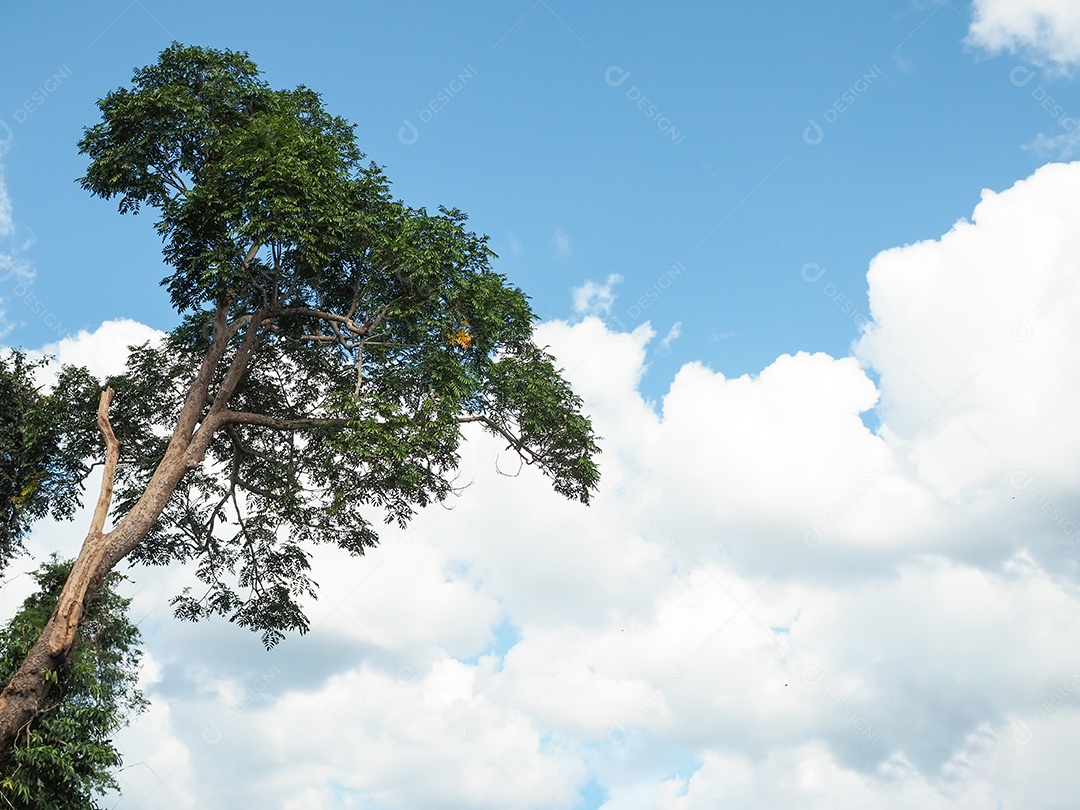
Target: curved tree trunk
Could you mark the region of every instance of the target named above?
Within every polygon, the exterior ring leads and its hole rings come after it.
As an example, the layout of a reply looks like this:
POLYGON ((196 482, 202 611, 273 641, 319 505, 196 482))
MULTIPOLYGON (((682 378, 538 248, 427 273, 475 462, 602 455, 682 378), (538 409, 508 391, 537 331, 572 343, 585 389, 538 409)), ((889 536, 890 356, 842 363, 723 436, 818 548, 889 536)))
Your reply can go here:
POLYGON ((111 498, 120 447, 107 416, 114 392, 107 387, 100 396, 98 410, 98 424, 106 442, 106 458, 101 488, 89 532, 55 607, 43 631, 18 670, 0 694, 0 759, 8 753, 22 730, 28 727, 42 706, 51 686, 50 673, 54 673, 63 664, 75 642, 79 624, 85 611, 85 606, 92 598, 108 570, 102 566, 106 544, 103 529, 111 498))
MULTIPOLYGON (((42 633, 18 670, 0 694, 0 761, 5 760, 22 732, 29 727, 42 709, 52 682, 48 676, 64 663, 75 642, 85 608, 113 567, 139 544, 154 525, 183 476, 201 463, 211 436, 220 424, 219 416, 226 403, 222 401, 200 422, 211 378, 238 323, 230 327, 227 322, 227 306, 220 302, 215 315, 214 338, 187 393, 164 457, 132 510, 108 533, 103 532, 111 501, 120 448, 107 414, 115 392, 106 387, 99 400, 97 419, 107 448, 102 482, 91 526, 56 606, 42 633)), ((250 361, 251 351, 230 363, 229 374, 237 377, 250 361)))
POLYGON ((100 557, 101 537, 90 536, 85 541, 75 566, 63 589, 57 608, 50 617, 41 635, 32 648, 21 666, 0 695, 0 760, 4 759, 15 744, 20 734, 31 725, 43 706, 51 686, 50 674, 62 666, 75 642, 79 622, 84 612, 84 607, 93 597, 106 571, 100 570, 100 557))
POLYGON ((23 730, 29 727, 42 708, 52 683, 48 675, 64 663, 74 644, 85 607, 97 592, 106 576, 120 560, 134 549, 152 528, 184 474, 201 460, 202 453, 191 454, 193 444, 204 446, 206 441, 193 442, 191 435, 184 437, 178 431, 137 504, 111 532, 103 533, 110 502, 120 446, 108 421, 108 409, 113 393, 111 388, 103 391, 99 404, 98 421, 106 441, 106 460, 101 489, 90 529, 58 600, 57 605, 39 638, 18 670, 0 694, 0 760, 5 759, 23 730))

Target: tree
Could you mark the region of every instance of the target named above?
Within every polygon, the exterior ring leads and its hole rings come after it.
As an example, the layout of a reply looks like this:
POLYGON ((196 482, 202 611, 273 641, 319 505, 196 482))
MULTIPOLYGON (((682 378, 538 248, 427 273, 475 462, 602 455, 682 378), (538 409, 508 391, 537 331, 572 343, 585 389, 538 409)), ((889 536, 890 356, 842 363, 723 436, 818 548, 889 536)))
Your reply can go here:
POLYGON ((113 91, 98 103, 103 120, 87 130, 79 148, 91 159, 82 186, 96 196, 118 200, 121 213, 155 208, 168 274, 163 281, 181 321, 162 344, 134 348, 125 374, 107 381, 96 409, 105 473, 88 535, 44 631, 0 696, 0 758, 19 730, 42 707, 49 685, 42 674, 57 669, 71 649, 85 606, 117 563, 125 557, 148 564, 192 561, 206 590, 176 598, 177 614, 191 619, 215 612, 261 632, 267 646, 308 625, 299 602, 315 588, 308 575, 311 545, 330 542, 358 556, 376 543, 378 518, 404 526, 416 510, 453 493, 463 423, 476 422, 550 477, 557 492, 586 503, 598 481, 596 437, 577 397, 533 337, 534 316, 524 294, 492 269, 487 239, 466 230, 462 212, 441 207, 436 215, 394 200, 380 168, 364 163, 349 123, 324 111, 319 95, 306 88, 271 90, 246 54, 173 45, 153 65, 135 72, 132 87, 113 91), (115 487, 114 526, 105 529, 115 487))
MULTIPOLYGON (((21 810, 85 810, 96 805, 94 796, 119 787, 111 773, 122 761, 110 738, 132 716, 146 705, 137 685, 139 631, 125 615, 130 601, 117 595, 114 588, 122 577, 112 571, 87 606, 74 645, 64 665, 47 675, 52 687, 42 711, 20 733, 0 772, 0 807, 21 810)), ((34 574, 40 590, 26 599, 21 609, 0 632, 0 682, 5 682, 16 670, 46 624, 72 565, 54 558, 34 574)))
POLYGON ((31 362, 22 352, 13 352, 7 357, 0 357, 0 572, 22 549, 22 540, 32 523, 48 515, 58 519, 71 518, 79 502, 84 478, 90 469, 84 461, 94 450, 94 423, 84 404, 96 395, 98 385, 84 370, 72 368, 64 369, 52 391, 44 394, 36 385, 33 377, 46 365, 45 361, 31 362))

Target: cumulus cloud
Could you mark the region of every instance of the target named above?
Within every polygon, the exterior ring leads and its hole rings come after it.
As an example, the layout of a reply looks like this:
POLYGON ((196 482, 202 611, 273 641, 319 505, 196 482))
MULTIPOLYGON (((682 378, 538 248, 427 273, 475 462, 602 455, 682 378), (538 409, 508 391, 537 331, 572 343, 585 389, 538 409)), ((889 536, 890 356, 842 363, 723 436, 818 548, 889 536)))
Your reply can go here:
POLYGON ((973 0, 973 18, 968 37, 969 44, 995 52, 1023 52, 1031 54, 1040 60, 1063 69, 1080 65, 1080 6, 1071 0, 973 0))
POLYGON ((873 329, 859 344, 858 356, 881 374, 883 437, 918 471, 920 478, 942 495, 960 501, 996 491, 1016 467, 1067 481, 1080 473, 1080 428, 1068 403, 1080 394, 1080 358, 1063 348, 1080 340, 1080 235, 1073 226, 1080 199, 1080 163, 1048 165, 1004 192, 985 191, 970 220, 962 220, 941 238, 887 251, 873 259, 868 276, 873 329))
MULTIPOLYGON (((84 366, 94 375, 101 378, 122 373, 125 369, 130 347, 157 341, 164 337, 164 333, 130 319, 118 319, 105 322, 94 331, 82 330, 75 334, 67 334, 59 340, 29 354, 33 357, 47 357, 55 360, 53 371, 60 365, 84 366)), ((42 382, 47 382, 51 372, 45 372, 42 382)))
MULTIPOLYGON (((1080 386, 1075 347, 1080 341, 1080 240, 1072 215, 1080 206, 1079 165, 1050 165, 1005 191, 986 191, 973 213, 940 238, 886 251, 872 260, 868 278, 873 327, 849 358, 801 352, 780 357, 756 374, 730 378, 698 361, 680 368, 661 402, 646 402, 639 389, 654 331, 616 332, 588 313, 603 296, 582 293, 581 321, 541 323, 538 338, 558 356, 605 438, 601 486, 590 508, 558 498, 535 469, 514 467, 502 444, 477 432, 462 449, 463 476, 473 483, 449 509, 428 508, 408 531, 387 530, 381 546, 359 560, 321 549, 313 567, 323 597, 312 609, 312 631, 264 654, 256 637, 226 624, 177 625, 163 601, 184 578, 179 570, 136 570, 136 601, 161 678, 150 687, 155 707, 122 738, 171 788, 153 796, 161 808, 203 806, 457 808, 602 807, 608 810, 707 810, 722 804, 759 807, 1054 808, 1080 788, 1068 751, 1080 727, 1080 566, 1080 434, 1074 412, 1080 386), (860 416, 874 410, 881 427, 870 431, 860 416)), ((104 337, 98 332, 79 336, 66 352, 104 337)), ((128 324, 115 341, 139 331, 128 324)))
POLYGON ((615 302, 614 286, 623 280, 620 274, 610 274, 603 284, 587 279, 584 284, 578 287, 574 287, 571 292, 574 312, 580 315, 609 315, 615 302))

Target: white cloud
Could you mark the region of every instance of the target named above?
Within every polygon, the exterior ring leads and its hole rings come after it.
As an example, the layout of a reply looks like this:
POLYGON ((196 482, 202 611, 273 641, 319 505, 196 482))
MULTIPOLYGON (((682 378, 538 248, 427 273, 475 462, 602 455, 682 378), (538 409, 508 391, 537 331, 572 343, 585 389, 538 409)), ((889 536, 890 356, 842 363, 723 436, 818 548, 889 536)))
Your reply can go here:
MULTIPOLYGON (((698 362, 683 366, 660 403, 646 402, 639 391, 651 327, 617 334, 596 318, 540 324, 538 338, 555 352, 604 435, 603 481, 590 508, 562 501, 532 467, 515 472, 500 442, 471 433, 462 458, 472 485, 450 510, 428 509, 409 532, 386 531, 382 546, 359 560, 320 550, 313 571, 324 598, 312 608, 313 632, 264 655, 256 637, 223 624, 177 625, 162 602, 185 580, 183 570, 136 570, 138 611, 149 614, 147 644, 162 673, 152 694, 168 711, 140 719, 127 738, 130 757, 150 761, 169 789, 153 796, 158 806, 473 808, 575 807, 590 783, 608 810, 708 810, 720 799, 734 806, 990 810, 1003 805, 1049 810, 1080 789, 1068 742, 1080 732, 1080 565, 1080 431, 1073 412, 1080 395, 1080 238, 1072 219, 1080 205, 1080 165, 1049 165, 1008 190, 985 193, 971 217, 940 238, 883 252, 867 275, 875 331, 847 358, 801 352, 780 357, 756 375, 728 378, 698 362), (874 408, 883 427, 869 431, 859 416, 874 408)), ((73 357, 107 334, 99 329, 64 348, 73 357)), ((583 313, 604 297, 582 293, 583 313)), ((139 329, 128 324, 112 340, 125 341, 139 329)))
POLYGON ((520 712, 490 701, 477 691, 476 669, 445 660, 419 679, 393 678, 363 666, 330 680, 319 692, 288 695, 253 721, 262 732, 263 745, 278 767, 263 769, 269 784, 258 786, 269 802, 297 801, 311 791, 321 792, 327 807, 348 806, 341 795, 369 796, 383 806, 466 808, 569 808, 575 805, 578 761, 562 744, 542 741, 543 734, 520 712), (331 721, 329 726, 310 722, 313 716, 331 721), (329 728, 333 728, 334 744, 327 747, 329 728))
MULTIPOLYGON (((193 799, 188 787, 192 779, 192 758, 187 743, 178 739, 170 705, 159 698, 155 698, 133 728, 123 730, 116 737, 116 744, 124 759, 124 766, 117 776, 121 794, 113 799, 120 802, 117 807, 137 807, 153 798, 159 801, 163 792, 167 795, 168 807, 186 810, 200 806, 193 799)), ((143 667, 152 664, 152 657, 149 662, 144 659, 143 667)))
MULTIPOLYGON (((16 233, 12 203, 5 184, 2 165, 0 165, 0 283, 12 281, 26 283, 33 279, 33 272, 30 265, 20 254, 28 247, 29 241, 25 244, 12 246, 5 243, 16 233)), ((0 307, 0 337, 6 335, 12 327, 8 320, 6 311, 0 307)), ((0 156, 3 155, 5 144, 0 140, 0 156)), ((7 295, 0 295, 0 301, 6 301, 7 295)))
MULTIPOLYGON (((419 542, 426 529, 421 525, 402 535, 386 532, 383 537, 393 538, 367 568, 365 581, 329 579, 321 590, 321 603, 312 607, 313 618, 325 617, 320 625, 345 637, 350 636, 390 651, 437 645, 457 658, 468 659, 482 652, 490 644, 492 628, 499 623, 500 609, 495 599, 476 590, 465 576, 447 576, 445 557, 426 543, 419 542)), ((355 562, 340 550, 320 550, 315 563, 325 570, 347 570, 355 562)))
POLYGON ((868 275, 874 331, 860 342, 858 356, 881 374, 883 435, 935 490, 952 499, 995 498, 1001 484, 1017 466, 1066 481, 1080 474, 1080 426, 1069 403, 1080 397, 1080 358, 1064 349, 1080 340, 1080 233, 1073 225, 1080 202, 1080 163, 1048 165, 1004 192, 985 191, 970 221, 960 221, 943 238, 885 251, 872 261, 868 275))
POLYGON ((670 328, 667 333, 661 341, 660 345, 663 350, 668 350, 673 342, 679 338, 682 334, 682 322, 677 320, 670 328))
POLYGON ((574 312, 579 315, 609 315, 615 301, 614 286, 623 280, 620 274, 609 274, 606 281, 602 284, 587 279, 582 286, 572 288, 572 297, 574 312))
POLYGON ((967 39, 968 43, 996 53, 1001 51, 1030 53, 1042 61, 1061 68, 1073 67, 1080 64, 1080 6, 1073 0, 974 0, 972 9, 974 17, 967 39))
POLYGON ((572 248, 570 240, 568 236, 562 229, 557 227, 554 232, 553 240, 556 251, 560 256, 569 256, 572 252, 572 248))
POLYGON ((81 329, 76 335, 69 335, 31 354, 54 357, 59 365, 86 366, 95 376, 102 377, 122 373, 125 369, 129 347, 162 339, 164 333, 130 319, 117 319, 105 322, 93 332, 81 329))
POLYGON ((1069 133, 1065 133, 1049 136, 1041 132, 1031 143, 1027 144, 1022 148, 1033 150, 1040 158, 1050 158, 1058 160, 1068 160, 1077 156, 1080 151, 1080 132, 1074 131, 1069 133))
POLYGON ((6 188, 2 171, 0 169, 0 238, 10 236, 14 230, 14 225, 12 207, 11 201, 6 188))

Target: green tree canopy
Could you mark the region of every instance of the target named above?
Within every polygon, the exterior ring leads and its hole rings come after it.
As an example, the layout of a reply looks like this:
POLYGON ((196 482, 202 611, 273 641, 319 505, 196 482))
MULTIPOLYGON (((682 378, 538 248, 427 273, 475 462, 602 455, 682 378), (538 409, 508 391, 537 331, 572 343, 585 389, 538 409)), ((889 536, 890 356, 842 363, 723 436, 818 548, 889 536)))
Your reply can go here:
POLYGON ((96 415, 105 451, 103 483, 86 542, 44 632, 0 697, 0 755, 45 697, 41 673, 57 666, 72 643, 85 603, 124 556, 155 565, 190 560, 205 587, 177 597, 178 614, 192 618, 216 612, 261 632, 268 646, 290 629, 306 630, 301 598, 314 592, 308 561, 313 544, 333 543, 357 555, 375 544, 379 519, 404 525, 416 511, 453 493, 463 423, 477 423, 549 477, 557 492, 586 503, 598 481, 596 437, 577 397, 533 334, 534 315, 525 294, 492 269, 487 239, 467 230, 463 213, 445 207, 432 214, 394 199, 381 169, 364 161, 349 123, 324 111, 320 97, 310 89, 271 90, 246 54, 173 45, 151 66, 135 72, 132 86, 111 92, 99 102, 102 118, 78 144, 91 161, 81 185, 96 196, 118 200, 121 213, 156 209, 168 272, 163 282, 182 321, 162 343, 135 348, 125 374, 108 381, 96 415), (114 527, 105 525, 115 486, 114 527))
POLYGON ((81 501, 82 483, 89 469, 86 459, 99 452, 100 442, 94 424, 92 403, 100 385, 81 369, 64 369, 57 384, 48 392, 41 391, 35 382, 34 376, 45 365, 45 361, 31 361, 21 351, 0 357, 0 572, 22 549, 22 541, 32 523, 48 515, 58 519, 70 518, 81 501))
POLYGON ((486 239, 466 231, 464 214, 442 208, 436 216, 394 200, 381 170, 363 163, 350 124, 325 112, 318 95, 309 89, 270 90, 246 55, 173 45, 155 65, 135 72, 134 88, 115 91, 100 102, 104 121, 89 129, 79 147, 92 159, 82 185, 98 196, 119 198, 121 212, 156 207, 170 273, 163 281, 184 321, 164 345, 136 350, 127 376, 111 381, 118 395, 112 422, 123 439, 116 510, 123 515, 138 500, 169 444, 157 427, 175 424, 190 386, 208 355, 219 351, 199 417, 220 415, 204 460, 179 485, 164 514, 133 555, 144 562, 197 559, 208 590, 203 598, 184 597, 178 606, 185 617, 220 611, 280 639, 280 630, 306 626, 294 598, 310 590, 305 545, 331 541, 357 554, 376 542, 368 507, 378 507, 403 524, 419 508, 451 493, 462 421, 479 421, 551 476, 558 492, 586 501, 597 479, 594 439, 578 400, 532 337, 534 318, 525 295, 492 270, 486 239), (235 569, 245 596, 226 583, 235 569))
MULTIPOLYGON (((0 765, 0 807, 22 810, 82 810, 99 806, 95 798, 118 786, 112 773, 121 763, 121 757, 110 737, 146 705, 137 684, 139 630, 127 619, 128 601, 113 590, 121 577, 113 572, 89 604, 77 640, 64 666, 47 674, 53 685, 43 710, 19 736, 10 757, 0 765)), ((0 632, 0 683, 6 683, 22 662, 46 624, 71 569, 71 562, 62 562, 54 557, 34 574, 39 590, 25 600, 21 609, 0 632)))

